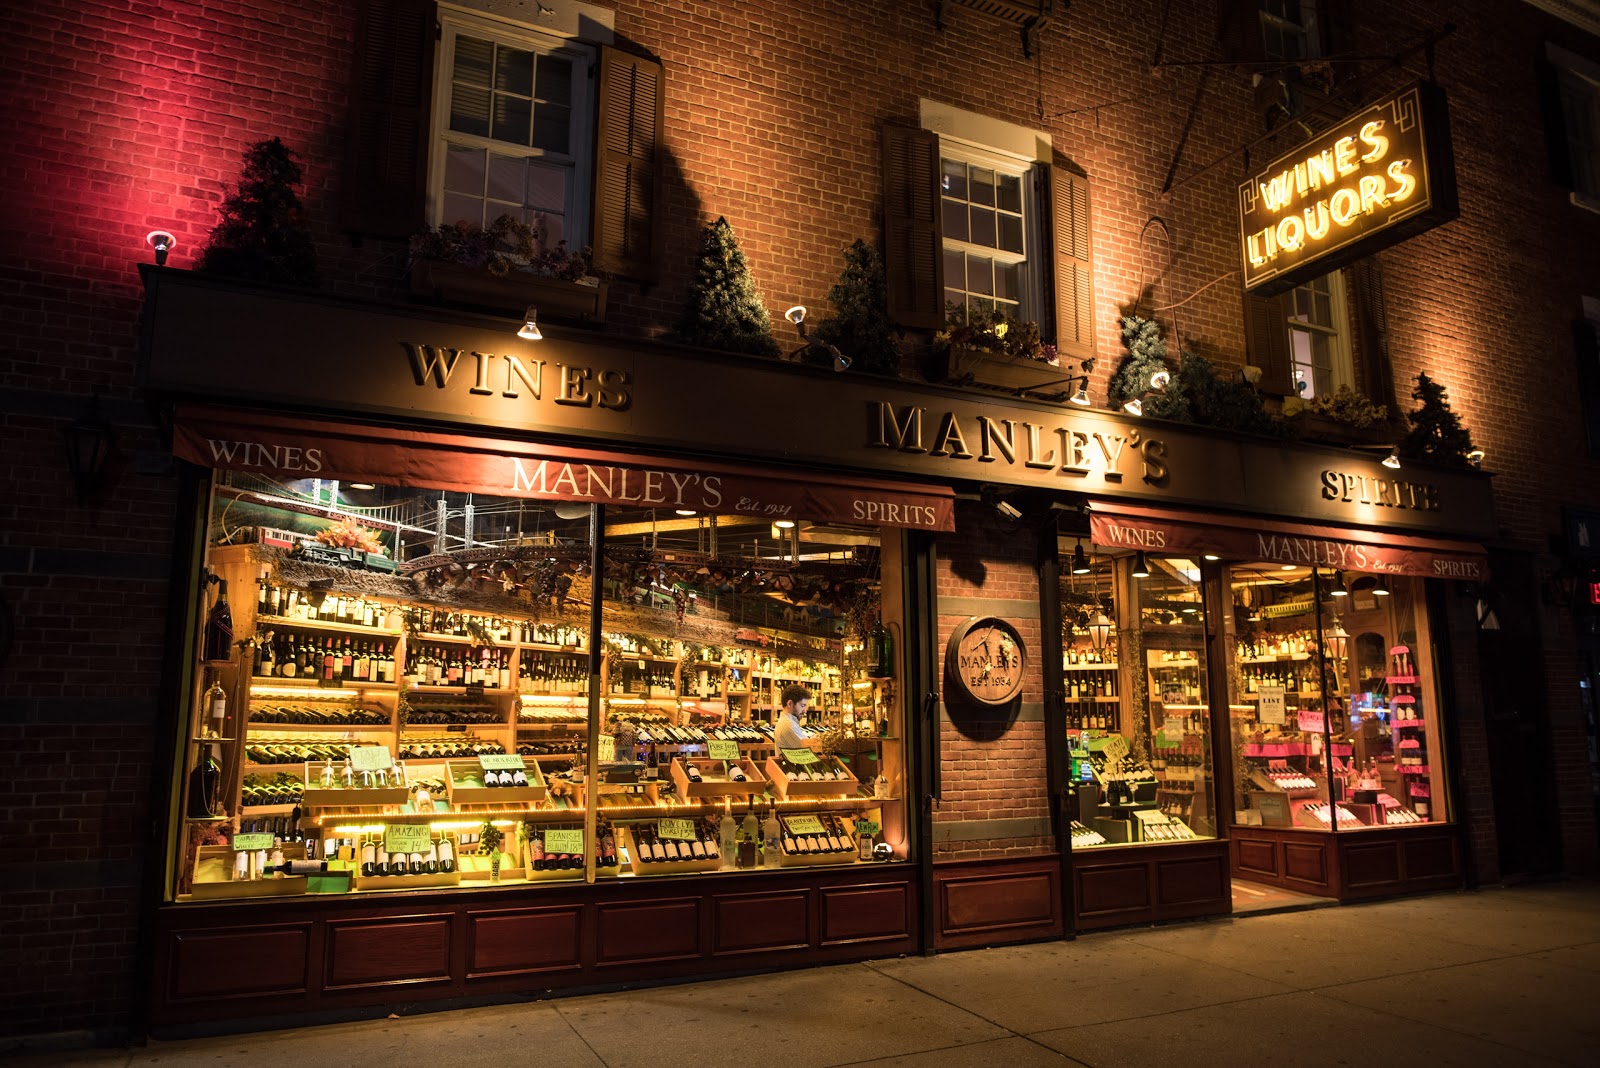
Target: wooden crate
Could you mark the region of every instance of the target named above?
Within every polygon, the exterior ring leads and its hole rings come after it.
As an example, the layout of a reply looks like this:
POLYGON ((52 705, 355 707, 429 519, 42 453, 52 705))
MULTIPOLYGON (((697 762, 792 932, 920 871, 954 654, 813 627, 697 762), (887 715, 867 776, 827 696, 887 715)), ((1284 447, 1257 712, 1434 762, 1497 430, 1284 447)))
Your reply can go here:
MULTIPOLYGON (((304 765, 302 775, 305 786, 302 802, 303 807, 368 807, 406 804, 410 798, 409 786, 405 785, 365 788, 360 787, 346 788, 339 786, 325 789, 321 784, 322 761, 308 762, 304 765), (313 773, 313 763, 318 769, 313 773)), ((336 767, 336 777, 340 770, 336 767)))
POLYGON ((766 772, 774 790, 780 798, 799 797, 845 797, 852 796, 859 792, 860 784, 852 775, 843 780, 818 781, 802 780, 790 780, 774 757, 769 757, 766 762, 766 772))
POLYGON ((403 890, 458 886, 463 874, 459 871, 429 875, 379 876, 366 877, 357 872, 352 876, 352 884, 356 890, 403 890))
POLYGON ((446 761, 446 781, 452 806, 512 803, 546 800, 548 793, 543 774, 535 758, 526 757, 524 770, 530 784, 525 787, 463 787, 458 784, 458 775, 466 770, 482 773, 477 761, 463 759, 446 761))
POLYGON ((746 797, 764 793, 768 784, 754 762, 748 759, 742 759, 736 762, 748 777, 746 782, 736 782, 723 777, 725 761, 700 758, 678 758, 673 760, 670 770, 681 797, 688 798, 733 796, 746 797), (691 763, 699 768, 704 780, 699 784, 689 780, 685 766, 691 763))
POLYGON ((855 850, 839 853, 811 854, 790 854, 780 849, 777 855, 777 865, 781 867, 822 866, 858 863, 858 855, 855 850))
POLYGON ((661 863, 640 860, 638 849, 631 825, 617 823, 618 847, 622 848, 625 840, 631 870, 638 875, 664 875, 716 871, 721 870, 723 863, 722 857, 661 863))
POLYGON ((284 876, 250 880, 193 882, 190 896, 190 900, 219 900, 252 898, 272 896, 297 896, 307 893, 307 878, 303 876, 284 876))

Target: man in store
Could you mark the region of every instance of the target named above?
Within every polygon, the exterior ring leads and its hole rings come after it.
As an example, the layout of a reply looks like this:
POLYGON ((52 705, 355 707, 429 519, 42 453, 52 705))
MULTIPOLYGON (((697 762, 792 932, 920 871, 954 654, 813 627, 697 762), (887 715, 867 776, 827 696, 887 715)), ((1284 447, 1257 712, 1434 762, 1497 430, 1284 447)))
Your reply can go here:
POLYGON ((780 695, 782 706, 774 734, 774 744, 779 749, 807 749, 811 734, 803 724, 809 703, 810 691, 803 685, 792 683, 783 688, 780 695))

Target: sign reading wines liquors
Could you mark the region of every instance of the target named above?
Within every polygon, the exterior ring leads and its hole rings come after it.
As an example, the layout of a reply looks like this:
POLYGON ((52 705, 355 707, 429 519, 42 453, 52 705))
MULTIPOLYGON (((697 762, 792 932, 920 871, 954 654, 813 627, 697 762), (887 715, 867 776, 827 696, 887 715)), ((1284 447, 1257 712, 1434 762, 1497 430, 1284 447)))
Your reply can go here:
POLYGON ((1420 82, 1375 102, 1272 161, 1239 187, 1240 247, 1245 288, 1266 295, 1284 291, 1456 217, 1458 210, 1446 104, 1442 89, 1420 82))

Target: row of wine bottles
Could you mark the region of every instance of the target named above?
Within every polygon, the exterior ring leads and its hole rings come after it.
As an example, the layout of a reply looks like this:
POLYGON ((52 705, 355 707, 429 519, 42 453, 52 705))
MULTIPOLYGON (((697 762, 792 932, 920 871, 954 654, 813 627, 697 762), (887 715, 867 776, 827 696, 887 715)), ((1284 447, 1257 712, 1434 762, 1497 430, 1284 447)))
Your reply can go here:
POLYGON ((823 828, 821 832, 794 833, 790 826, 784 825, 780 846, 784 853, 793 856, 804 856, 849 853, 856 852, 858 847, 836 817, 825 814, 818 818, 823 828))
POLYGON ((635 860, 642 863, 670 864, 721 858, 721 852, 708 820, 694 820, 693 825, 693 837, 688 839, 668 838, 658 835, 658 825, 645 823, 635 824, 631 827, 636 855, 635 860))
POLYGON ((390 715, 383 710, 345 704, 325 705, 303 704, 256 703, 250 708, 249 721, 256 723, 284 723, 334 727, 387 725, 390 721, 390 715))
POLYGON ((461 646, 434 644, 408 646, 406 661, 406 676, 426 685, 478 685, 491 689, 509 689, 511 685, 510 665, 510 651, 486 646, 461 646))
MULTIPOLYGON (((748 774, 735 762, 720 762, 721 778, 727 781, 740 783, 748 781, 748 774)), ((705 776, 701 769, 695 762, 687 761, 683 764, 684 772, 689 782, 699 784, 705 781, 705 776)))
POLYGON ((811 782, 847 782, 854 781, 854 776, 841 764, 832 758, 823 757, 813 764, 798 764, 790 760, 780 752, 774 759, 787 778, 792 781, 811 782))
POLYGON ((503 754, 506 750, 500 742, 467 736, 455 737, 409 737, 401 743, 398 753, 400 759, 432 759, 471 758, 479 756, 503 754))
POLYGON ((341 638, 280 630, 266 630, 255 646, 253 673, 258 678, 299 678, 382 683, 393 683, 396 678, 393 644, 376 639, 353 640, 348 636, 341 638))
POLYGON ((524 655, 519 662, 519 677, 527 684, 522 688, 528 692, 582 694, 587 693, 588 665, 585 657, 562 655, 524 655))
POLYGON ((268 570, 264 568, 258 581, 258 598, 257 609, 258 625, 262 617, 279 618, 289 621, 321 621, 348 625, 394 629, 393 608, 351 595, 302 590, 292 586, 282 586, 271 582, 268 570))

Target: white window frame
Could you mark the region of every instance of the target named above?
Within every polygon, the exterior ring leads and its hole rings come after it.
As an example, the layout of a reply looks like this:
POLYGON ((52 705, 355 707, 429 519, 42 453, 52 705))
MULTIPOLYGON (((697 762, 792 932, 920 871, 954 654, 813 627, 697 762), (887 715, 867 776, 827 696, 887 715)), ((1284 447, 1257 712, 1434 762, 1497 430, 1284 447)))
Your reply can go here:
POLYGON ((593 176, 594 76, 595 50, 579 43, 506 22, 487 18, 440 6, 439 15, 441 30, 435 73, 429 159, 427 218, 434 226, 448 220, 441 220, 448 146, 455 145, 485 149, 505 155, 556 161, 566 166, 567 182, 564 236, 568 250, 576 251, 589 243, 593 176), (572 61, 574 73, 569 133, 571 153, 564 154, 453 131, 449 129, 456 39, 463 34, 542 54, 557 54, 572 61))
POLYGON ((1573 185, 1570 196, 1572 204, 1600 213, 1600 65, 1547 42, 1545 55, 1556 71, 1560 91, 1563 128, 1560 132, 1566 141, 1573 185), (1586 119, 1588 143, 1574 136, 1574 118, 1586 119))
MULTIPOLYGON (((1001 263, 1020 264, 1018 319, 1037 322, 1041 319, 1043 224, 1040 214, 1041 206, 1035 180, 1035 161, 949 136, 940 136, 940 172, 946 159, 986 168, 1019 178, 1022 196, 1023 252, 1018 254, 942 235, 942 249, 987 257, 1001 263)), ((945 292, 941 292, 941 301, 948 302, 945 292)))
POLYGON ((1336 270, 1311 282, 1327 281, 1328 287, 1330 324, 1307 323, 1294 317, 1295 293, 1306 286, 1300 286, 1284 295, 1287 314, 1286 325, 1289 335, 1290 375, 1298 396, 1308 400, 1314 397, 1330 395, 1342 386, 1355 387, 1353 352, 1351 342, 1351 325, 1342 270, 1336 270), (1324 393, 1315 392, 1314 374, 1307 392, 1297 389, 1306 374, 1299 360, 1295 339, 1297 332, 1325 337, 1330 343, 1329 383, 1324 393))

